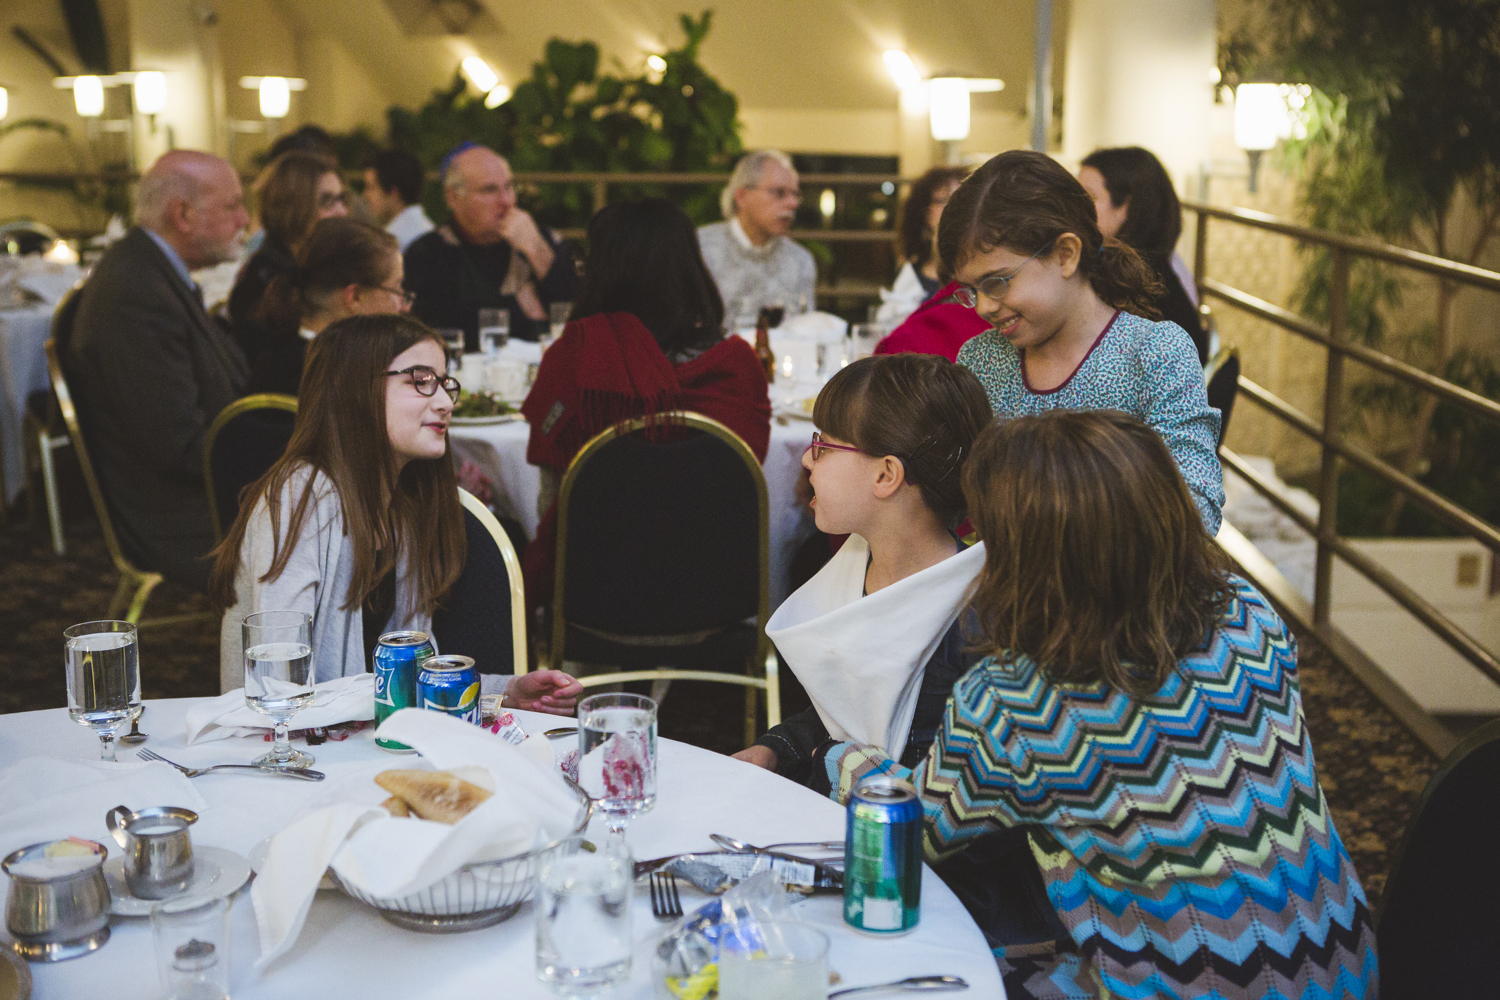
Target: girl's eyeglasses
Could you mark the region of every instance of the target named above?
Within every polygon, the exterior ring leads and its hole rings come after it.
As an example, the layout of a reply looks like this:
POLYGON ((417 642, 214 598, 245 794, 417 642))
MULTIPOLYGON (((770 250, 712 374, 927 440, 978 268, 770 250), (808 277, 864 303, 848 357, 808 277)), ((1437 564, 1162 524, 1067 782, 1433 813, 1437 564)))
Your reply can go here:
POLYGON ((976 288, 961 284, 954 294, 956 301, 969 308, 976 308, 979 294, 997 301, 1006 294, 1010 283, 1023 267, 1035 259, 1053 244, 1048 243, 1007 275, 991 274, 982 279, 976 288))
POLYGON ((817 462, 824 450, 835 450, 862 453, 862 449, 849 445, 836 444, 825 441, 820 432, 813 432, 812 440, 803 453, 812 452, 812 462, 817 462))
POLYGON ((402 370, 385 372, 386 377, 405 375, 410 377, 411 383, 420 395, 430 397, 435 395, 439 387, 447 392, 451 400, 456 402, 461 391, 461 383, 452 376, 440 375, 428 366, 415 366, 402 370))
POLYGON ((379 290, 387 292, 402 301, 406 308, 411 308, 416 298, 416 293, 402 288, 383 285, 377 285, 373 286, 367 286, 375 290, 379 290))

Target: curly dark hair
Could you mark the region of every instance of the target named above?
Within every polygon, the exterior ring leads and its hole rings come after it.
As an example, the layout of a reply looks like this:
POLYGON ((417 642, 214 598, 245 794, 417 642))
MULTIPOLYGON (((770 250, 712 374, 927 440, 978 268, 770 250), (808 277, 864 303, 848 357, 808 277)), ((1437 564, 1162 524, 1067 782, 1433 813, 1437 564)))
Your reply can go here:
POLYGON ((898 255, 901 260, 909 262, 919 271, 930 261, 934 253, 933 242, 934 233, 928 228, 927 213, 937 192, 947 185, 961 183, 968 173, 967 167, 934 166, 912 183, 900 210, 898 234, 898 255))

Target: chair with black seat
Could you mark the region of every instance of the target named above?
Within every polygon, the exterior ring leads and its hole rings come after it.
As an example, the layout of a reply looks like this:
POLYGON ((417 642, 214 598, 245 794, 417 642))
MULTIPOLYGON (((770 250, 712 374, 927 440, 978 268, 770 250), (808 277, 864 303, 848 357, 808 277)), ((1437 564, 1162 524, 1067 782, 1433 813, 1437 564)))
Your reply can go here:
POLYGON ((1500 981, 1500 919, 1494 905, 1500 894, 1500 856, 1494 849, 1495 830, 1500 829, 1500 721, 1493 721, 1475 730, 1451 753, 1428 782, 1395 855, 1376 920, 1381 1000, 1493 996, 1500 981))
POLYGON ((769 547, 767 494, 762 468, 744 441, 725 425, 696 413, 673 412, 621 423, 592 438, 576 455, 562 479, 557 504, 557 549, 550 662, 558 670, 567 662, 623 668, 623 672, 582 677, 585 687, 641 680, 691 680, 744 685, 746 745, 756 737, 756 690, 766 691, 769 725, 781 721, 776 658, 764 631, 769 614, 769 547))
POLYGON ((248 396, 235 401, 217 415, 205 435, 203 464, 206 490, 216 540, 223 540, 223 530, 238 516, 242 490, 266 473, 284 453, 291 438, 297 410, 297 399, 291 396, 267 393, 248 396))
MULTIPOLYGON (((54 395, 49 389, 29 393, 23 420, 23 439, 27 447, 26 466, 29 494, 34 495, 29 484, 34 469, 40 471, 54 553, 60 557, 66 554, 61 508, 53 452, 71 443, 54 395)), ((79 303, 82 286, 80 281, 62 297, 54 312, 51 327, 51 338, 60 345, 65 345, 70 338, 79 303)))
POLYGON ((142 620, 141 616, 151 592, 164 580, 160 573, 138 569, 125 555, 114 527, 112 513, 94 470, 86 440, 60 360, 61 347, 50 337, 44 344, 54 397, 75 452, 83 479, 99 522, 107 550, 120 578, 105 617, 109 619, 123 619, 142 628, 215 618, 217 613, 194 613, 142 620))
POLYGON ((513 543, 494 515, 476 497, 460 487, 459 496, 463 509, 466 535, 466 555, 464 569, 440 607, 433 613, 432 628, 437 647, 444 653, 470 656, 481 674, 525 674, 528 668, 524 586, 521 567, 513 543))
POLYGON ((1238 380, 1240 372, 1240 364, 1238 348, 1222 348, 1204 368, 1208 405, 1219 410, 1221 415, 1218 444, 1223 444, 1238 391, 1238 380))

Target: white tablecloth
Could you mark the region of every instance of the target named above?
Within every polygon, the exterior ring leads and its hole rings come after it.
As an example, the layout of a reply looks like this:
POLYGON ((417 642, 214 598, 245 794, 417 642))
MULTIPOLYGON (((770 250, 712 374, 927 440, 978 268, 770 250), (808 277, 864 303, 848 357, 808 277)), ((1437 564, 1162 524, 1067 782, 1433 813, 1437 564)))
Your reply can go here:
POLYGON ((17 309, 0 310, 0 453, 3 457, 3 473, 4 499, 7 504, 15 499, 24 484, 22 429, 27 397, 33 391, 45 391, 49 384, 44 344, 49 335, 53 309, 52 305, 39 305, 17 309))
MULTIPOLYGON (((230 989, 236 1000, 291 997, 400 997, 411 1000, 465 997, 543 998, 550 995, 536 979, 532 906, 496 927, 455 935, 425 935, 398 929, 338 892, 321 892, 293 949, 257 977, 252 965, 259 952, 249 893, 241 894, 234 907, 230 989)), ((657 806, 631 824, 627 838, 637 858, 712 848, 709 832, 727 833, 755 843, 843 838, 845 812, 835 804, 770 772, 674 741, 661 740, 657 806)), ((928 974, 959 974, 972 985, 967 997, 1004 1000, 1003 986, 982 935, 949 889, 929 870, 924 870, 921 924, 911 934, 891 942, 859 935, 842 925, 839 897, 820 897, 796 904, 796 914, 830 933, 830 964, 848 987, 928 974)), ((35 1000, 109 996, 113 1000, 156 1000, 160 995, 148 919, 114 917, 112 937, 99 951, 64 963, 32 965, 35 1000)), ((209 803, 193 830, 194 842, 247 853, 254 844, 280 829, 302 800, 320 786, 284 778, 223 772, 194 779, 191 786, 209 803)), ((0 717, 0 761, 41 754, 77 760, 97 757, 97 739, 60 709, 0 717)), ((170 759, 189 764, 244 762, 266 747, 262 741, 239 738, 188 748, 183 744, 183 718, 190 700, 151 701, 142 720, 151 747, 170 759)), ((632 915, 637 944, 632 979, 616 996, 638 1000, 652 998, 648 951, 666 926, 652 919, 646 890, 638 887, 632 915)), ((375 749, 369 730, 348 740, 312 748, 318 768, 336 777, 370 760, 403 761, 375 749)), ((104 828, 104 806, 91 828, 48 831, 98 840, 117 853, 104 828)), ((0 808, 0 856, 22 845, 0 808)), ((531 733, 558 723, 554 718, 520 713, 531 733)), ((690 888, 682 894, 685 909, 701 904, 704 898, 690 888)), ((127 803, 132 808, 176 803, 127 803)))
MULTIPOLYGON (((787 595, 786 582, 788 568, 798 546, 814 530, 811 515, 795 500, 794 487, 801 468, 800 461, 814 427, 807 420, 782 418, 772 420, 769 448, 763 467, 767 485, 769 509, 771 609, 775 609, 787 595)), ((450 441, 457 457, 475 462, 494 483, 498 491, 494 499, 501 513, 520 522, 529 537, 534 537, 539 518, 536 507, 540 486, 540 470, 524 460, 530 427, 522 421, 486 426, 451 426, 450 441)), ((787 390, 787 394, 816 395, 816 385, 787 390)))

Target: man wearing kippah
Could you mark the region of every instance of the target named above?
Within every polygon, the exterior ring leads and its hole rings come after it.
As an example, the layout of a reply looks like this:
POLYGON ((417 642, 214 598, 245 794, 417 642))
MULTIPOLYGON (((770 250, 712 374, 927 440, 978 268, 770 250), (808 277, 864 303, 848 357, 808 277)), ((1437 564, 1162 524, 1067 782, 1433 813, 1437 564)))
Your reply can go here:
POLYGON ((699 228, 699 243, 706 264, 715 279, 725 306, 727 324, 732 328, 753 324, 760 307, 783 306, 791 313, 815 309, 816 267, 811 253, 788 237, 801 196, 798 176, 786 154, 764 149, 745 155, 737 164, 720 199, 726 221, 699 228))
POLYGON ((557 235, 538 226, 531 215, 517 206, 511 171, 505 159, 486 146, 465 142, 447 155, 441 169, 446 202, 452 214, 452 221, 413 241, 405 252, 405 287, 416 295, 412 312, 434 329, 464 329, 466 350, 478 349, 478 309, 503 308, 510 311, 510 335, 533 341, 548 327, 550 304, 572 300, 577 277, 570 251, 557 235))

